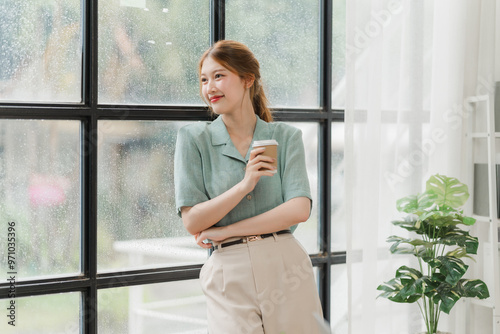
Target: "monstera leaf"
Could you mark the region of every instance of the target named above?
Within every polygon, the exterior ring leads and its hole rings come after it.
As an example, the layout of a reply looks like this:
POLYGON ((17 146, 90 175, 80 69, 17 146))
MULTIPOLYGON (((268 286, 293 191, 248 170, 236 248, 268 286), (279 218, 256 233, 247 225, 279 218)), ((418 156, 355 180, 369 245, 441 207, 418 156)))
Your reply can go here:
POLYGON ((426 184, 427 191, 431 191, 438 197, 434 200, 437 205, 441 207, 446 206, 454 208, 458 208, 463 206, 469 197, 468 189, 467 185, 461 183, 458 179, 438 174, 430 177, 426 184))
POLYGON ((448 256, 439 256, 427 262, 434 268, 439 269, 439 272, 445 276, 445 281, 451 285, 455 285, 463 276, 467 272, 468 266, 461 259, 448 256))
POLYGON ((385 297, 392 301, 400 303, 411 303, 415 302, 422 297, 422 295, 425 290, 425 284, 422 273, 415 269, 405 266, 401 266, 396 272, 396 277, 393 279, 378 286, 377 290, 383 291, 379 297, 385 297))
POLYGON ((480 299, 484 299, 489 297, 489 291, 486 285, 483 281, 475 279, 471 280, 466 279, 462 279, 455 285, 445 284, 447 283, 440 284, 436 291, 437 292, 434 296, 434 300, 440 303, 440 310, 448 314, 459 299, 463 297, 475 297, 480 299))
POLYGON ((445 245, 450 246, 456 245, 465 248, 466 253, 471 254, 476 254, 479 246, 479 242, 477 237, 470 236, 469 232, 455 228, 449 230, 438 242, 445 245))
POLYGON ((390 236, 387 240, 387 242, 392 242, 393 244, 390 249, 392 254, 412 254, 416 256, 420 256, 425 249, 431 249, 435 244, 434 242, 430 242, 419 239, 415 239, 405 238, 397 236, 390 236), (409 245, 405 247, 400 245, 405 245, 409 245))
POLYGON ((437 195, 432 192, 426 192, 422 194, 408 196, 398 200, 396 204, 398 211, 412 214, 417 212, 417 214, 423 212, 427 210, 434 205, 435 200, 437 199, 437 195))

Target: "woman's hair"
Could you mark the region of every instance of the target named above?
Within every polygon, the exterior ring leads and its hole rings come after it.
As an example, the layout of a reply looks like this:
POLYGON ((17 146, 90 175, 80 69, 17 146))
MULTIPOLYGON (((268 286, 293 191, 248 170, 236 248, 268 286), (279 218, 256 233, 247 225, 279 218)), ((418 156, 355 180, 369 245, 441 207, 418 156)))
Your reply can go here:
POLYGON ((244 79, 254 79, 254 83, 250 88, 250 97, 255 113, 263 120, 267 122, 273 122, 272 114, 267 105, 268 101, 262 86, 260 72, 260 66, 258 61, 254 55, 247 46, 239 42, 228 40, 222 40, 217 42, 206 51, 202 56, 199 63, 199 74, 201 77, 201 71, 204 60, 210 57, 232 72, 244 79))

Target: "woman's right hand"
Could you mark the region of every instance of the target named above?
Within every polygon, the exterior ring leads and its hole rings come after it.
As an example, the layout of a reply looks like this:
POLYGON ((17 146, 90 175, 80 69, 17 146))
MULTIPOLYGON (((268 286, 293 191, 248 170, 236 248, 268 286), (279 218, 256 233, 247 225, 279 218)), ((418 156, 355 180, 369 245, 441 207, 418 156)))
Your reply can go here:
POLYGON ((250 152, 249 160, 245 169, 245 175, 242 184, 248 192, 251 192, 255 187, 259 180, 263 176, 273 176, 275 173, 276 167, 273 166, 274 159, 268 156, 261 155, 265 150, 264 146, 254 149, 250 152))

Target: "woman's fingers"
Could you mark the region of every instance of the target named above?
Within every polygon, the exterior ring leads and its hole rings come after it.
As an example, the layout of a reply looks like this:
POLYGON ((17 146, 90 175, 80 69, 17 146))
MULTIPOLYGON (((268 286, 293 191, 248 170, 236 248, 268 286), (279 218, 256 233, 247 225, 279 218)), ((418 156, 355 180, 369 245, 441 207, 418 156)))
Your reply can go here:
POLYGON ((260 163, 256 163, 255 166, 258 171, 268 171, 272 173, 273 173, 272 171, 276 169, 271 163, 263 162, 258 162, 260 163))
POLYGON ((208 249, 212 247, 212 244, 210 243, 205 243, 202 241, 197 243, 199 244, 198 245, 203 248, 208 249))
POLYGON ((264 147, 261 147, 251 150, 250 154, 249 161, 253 160, 255 157, 261 154, 265 151, 265 149, 264 147))
POLYGON ((259 170, 263 168, 270 170, 277 169, 271 164, 276 160, 271 157, 263 155, 262 154, 263 150, 262 148, 258 148, 251 151, 250 158, 247 167, 249 167, 256 166, 258 171, 259 170))
POLYGON ((212 246, 212 244, 210 243, 205 243, 204 240, 206 239, 203 233, 197 233, 195 236, 196 243, 201 247, 204 248, 211 248, 212 246))

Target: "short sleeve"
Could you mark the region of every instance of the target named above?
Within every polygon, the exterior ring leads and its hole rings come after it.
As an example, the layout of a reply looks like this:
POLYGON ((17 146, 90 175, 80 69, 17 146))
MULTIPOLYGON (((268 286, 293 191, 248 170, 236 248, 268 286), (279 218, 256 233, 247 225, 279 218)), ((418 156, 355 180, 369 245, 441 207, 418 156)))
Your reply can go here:
POLYGON ((174 172, 175 195, 177 214, 181 217, 181 208, 185 206, 189 207, 208 200, 203 178, 202 157, 200 150, 190 132, 189 126, 185 126, 178 131, 175 153, 174 172))
POLYGON ((283 199, 285 202, 296 197, 307 197, 312 201, 309 182, 306 168, 305 153, 302 137, 302 133, 300 129, 295 129, 288 138, 287 143, 280 148, 284 150, 285 164, 283 165, 282 180, 282 189, 283 199))

